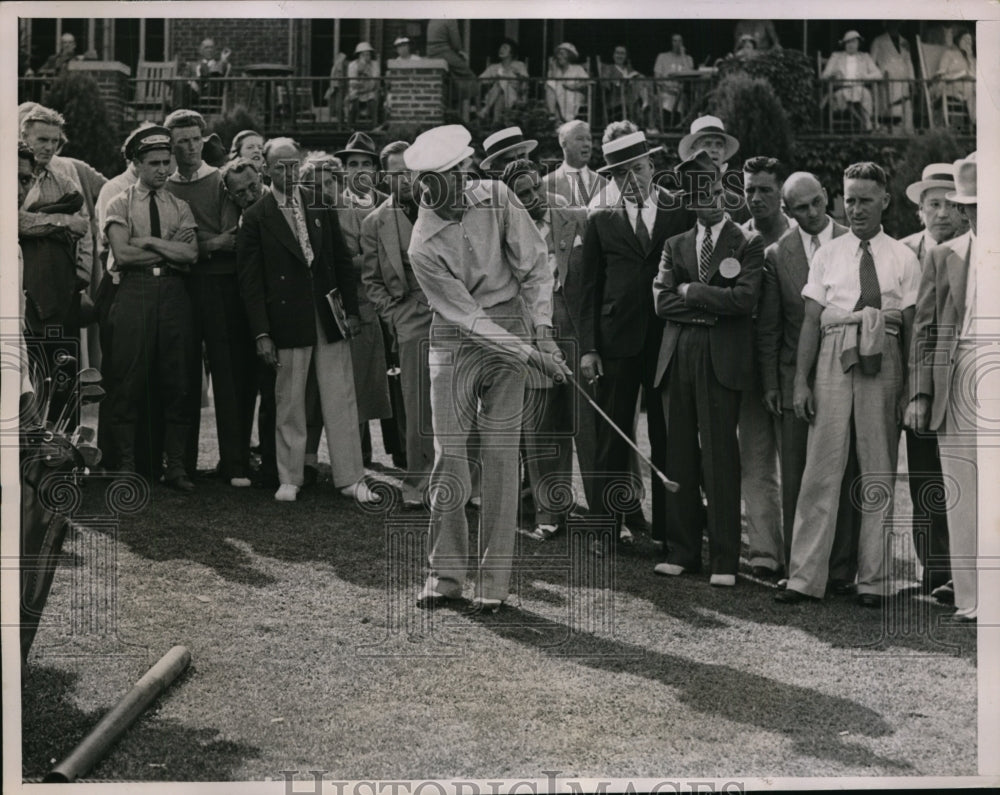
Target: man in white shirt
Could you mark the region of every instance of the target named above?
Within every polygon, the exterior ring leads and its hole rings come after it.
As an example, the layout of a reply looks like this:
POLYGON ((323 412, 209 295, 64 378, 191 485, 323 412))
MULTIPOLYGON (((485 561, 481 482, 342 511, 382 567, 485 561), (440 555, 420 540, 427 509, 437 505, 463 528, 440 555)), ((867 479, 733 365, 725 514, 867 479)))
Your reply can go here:
POLYGON ((591 199, 608 184, 607 179, 590 168, 589 163, 592 151, 592 142, 590 126, 583 120, 572 120, 561 125, 558 130, 558 140, 564 156, 563 162, 553 171, 544 177, 543 184, 548 192, 558 194, 568 201, 571 207, 586 207, 591 199))
POLYGON ((975 622, 977 614, 977 579, 976 562, 978 521, 977 510, 977 395, 965 385, 977 383, 976 295, 977 221, 977 173, 974 155, 955 163, 956 190, 946 198, 960 205, 970 224, 970 232, 934 248, 922 274, 917 304, 911 365, 911 398, 903 423, 914 431, 937 430, 942 472, 948 480, 957 483, 958 499, 948 499, 948 528, 957 622, 975 622))
POLYGON ((814 256, 805 288, 805 315, 798 347, 793 399, 797 416, 813 424, 808 440, 806 464, 794 520, 788 585, 774 597, 783 604, 823 598, 826 589, 829 557, 835 534, 836 508, 851 438, 855 435, 861 475, 853 490, 863 501, 858 557, 857 598, 862 607, 880 607, 892 591, 885 551, 885 533, 892 521, 899 426, 906 394, 904 366, 908 356, 920 267, 910 248, 884 234, 880 222, 889 202, 885 172, 876 163, 864 162, 850 165, 844 172, 845 208, 851 231, 822 246, 814 256), (815 383, 811 389, 807 378, 815 366, 815 383))

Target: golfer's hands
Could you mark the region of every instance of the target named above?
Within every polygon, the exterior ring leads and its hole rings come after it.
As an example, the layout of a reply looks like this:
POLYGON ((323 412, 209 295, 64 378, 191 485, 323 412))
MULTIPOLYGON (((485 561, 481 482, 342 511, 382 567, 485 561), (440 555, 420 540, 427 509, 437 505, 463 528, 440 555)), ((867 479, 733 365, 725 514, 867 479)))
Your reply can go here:
POLYGON ((603 366, 600 355, 595 352, 587 352, 581 359, 580 371, 588 383, 593 383, 604 375, 603 366))
POLYGON ((277 353, 277 349, 271 338, 265 335, 256 340, 256 351, 258 356, 263 360, 265 364, 273 369, 277 369, 280 365, 278 361, 277 353))
POLYGON ((930 402, 926 395, 919 395, 909 402, 905 410, 903 421, 903 425, 915 431, 925 431, 928 427, 930 402))
POLYGON ((541 342, 539 348, 533 349, 529 361, 545 375, 558 384, 564 383, 568 377, 572 375, 572 372, 565 363, 565 358, 561 351, 556 347, 554 352, 541 350, 541 342))
POLYGON ((796 416, 800 419, 811 423, 815 415, 815 403, 813 394, 808 385, 796 383, 793 395, 793 403, 796 416))
POLYGON ((763 399, 763 403, 766 409, 774 416, 781 417, 782 413, 782 406, 780 390, 774 389, 769 389, 764 392, 763 399))

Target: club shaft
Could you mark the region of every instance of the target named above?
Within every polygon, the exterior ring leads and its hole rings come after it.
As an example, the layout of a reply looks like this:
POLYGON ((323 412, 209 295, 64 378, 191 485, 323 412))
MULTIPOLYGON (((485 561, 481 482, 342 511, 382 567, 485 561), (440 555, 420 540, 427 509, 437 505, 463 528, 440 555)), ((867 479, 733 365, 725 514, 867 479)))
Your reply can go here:
POLYGON ((600 407, 580 384, 572 374, 567 377, 593 408, 628 445, 650 468, 668 490, 675 492, 679 489, 679 484, 667 478, 664 474, 639 448, 633 441, 600 407))

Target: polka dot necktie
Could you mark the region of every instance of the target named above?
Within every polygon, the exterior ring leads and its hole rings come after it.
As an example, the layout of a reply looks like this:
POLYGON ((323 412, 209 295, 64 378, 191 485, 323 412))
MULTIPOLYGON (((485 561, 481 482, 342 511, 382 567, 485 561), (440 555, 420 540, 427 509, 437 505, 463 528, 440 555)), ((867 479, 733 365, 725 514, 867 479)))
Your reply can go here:
POLYGON ((858 311, 866 307, 873 307, 878 309, 882 308, 881 291, 877 273, 870 246, 870 242, 866 240, 861 242, 862 252, 860 261, 859 276, 861 293, 854 311, 858 311))

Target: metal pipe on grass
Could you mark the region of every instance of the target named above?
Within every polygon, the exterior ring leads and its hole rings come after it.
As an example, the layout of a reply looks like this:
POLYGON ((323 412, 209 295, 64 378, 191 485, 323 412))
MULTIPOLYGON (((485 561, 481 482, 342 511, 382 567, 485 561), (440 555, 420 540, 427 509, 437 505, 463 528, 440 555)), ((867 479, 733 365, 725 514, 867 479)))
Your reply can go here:
POLYGON ((188 666, 191 659, 190 651, 186 647, 178 645, 168 651, 101 720, 76 748, 43 779, 43 783, 69 783, 86 774, 107 752, 110 748, 163 691, 167 689, 188 666))

